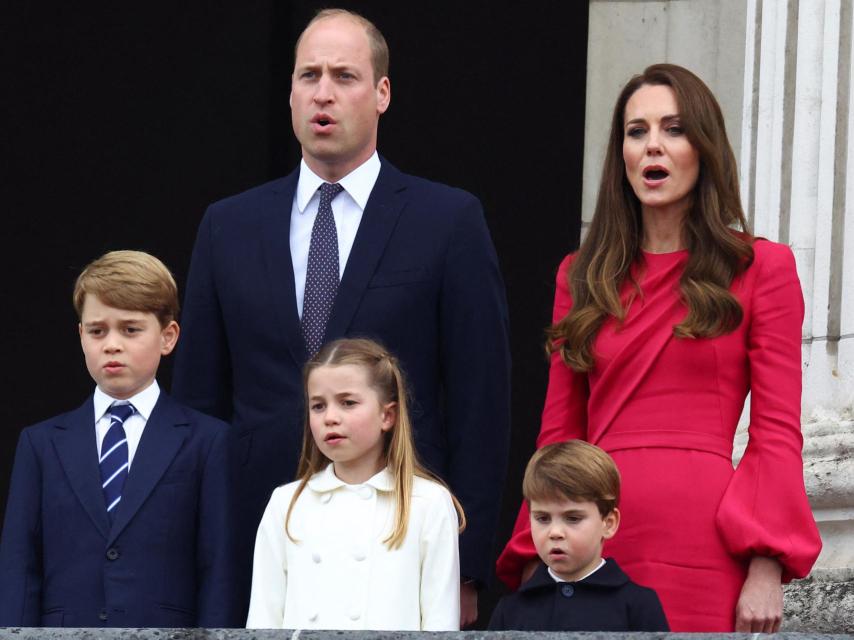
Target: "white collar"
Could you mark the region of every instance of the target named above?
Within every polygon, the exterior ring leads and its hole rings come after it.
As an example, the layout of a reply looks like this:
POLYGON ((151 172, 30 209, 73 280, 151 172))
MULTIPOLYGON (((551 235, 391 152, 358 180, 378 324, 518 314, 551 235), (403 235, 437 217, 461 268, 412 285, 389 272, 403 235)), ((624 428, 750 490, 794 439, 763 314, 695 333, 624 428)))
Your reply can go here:
POLYGON ((141 417, 147 422, 160 395, 160 391, 158 383, 155 379, 150 385, 127 400, 119 400, 110 396, 96 386, 93 398, 95 422, 101 419, 110 407, 115 403, 123 404, 128 403, 132 404, 141 417))
MULTIPOLYGON (((588 573, 580 578, 572 582, 578 582, 587 578, 592 575, 604 566, 606 561, 603 557, 598 565, 598 566, 588 573)), ((548 572, 551 577, 555 582, 561 583, 563 582, 568 582, 554 573, 551 567, 547 567, 548 572)))
MULTIPOLYGON (((338 182, 362 210, 364 210, 379 173, 381 165, 377 152, 375 151, 369 159, 338 181, 338 182)), ((304 213, 309 202, 320 187, 326 181, 311 170, 303 159, 300 164, 300 170, 296 193, 296 203, 300 213, 304 213)))
POLYGON ((323 493, 335 490, 342 487, 352 488, 356 488, 367 485, 373 487, 378 491, 389 492, 393 491, 394 487, 394 480, 391 474, 386 467, 361 484, 349 484, 340 479, 335 475, 332 462, 324 470, 313 475, 308 482, 308 487, 313 491, 319 493, 323 493))

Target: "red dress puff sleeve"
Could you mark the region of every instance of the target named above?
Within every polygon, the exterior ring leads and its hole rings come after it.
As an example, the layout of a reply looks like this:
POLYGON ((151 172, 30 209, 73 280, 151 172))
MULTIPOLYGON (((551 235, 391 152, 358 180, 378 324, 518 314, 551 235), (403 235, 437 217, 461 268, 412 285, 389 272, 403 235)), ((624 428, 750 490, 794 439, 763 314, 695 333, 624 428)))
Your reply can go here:
POLYGON ((784 582, 808 574, 821 549, 821 540, 807 499, 803 478, 801 416, 801 332, 804 315, 804 304, 793 255, 788 246, 759 240, 754 244, 755 262, 743 277, 750 293, 750 311, 747 343, 751 396, 749 439, 745 453, 728 485, 717 511, 716 525, 728 551, 737 557, 767 556, 775 558, 782 564, 784 582))

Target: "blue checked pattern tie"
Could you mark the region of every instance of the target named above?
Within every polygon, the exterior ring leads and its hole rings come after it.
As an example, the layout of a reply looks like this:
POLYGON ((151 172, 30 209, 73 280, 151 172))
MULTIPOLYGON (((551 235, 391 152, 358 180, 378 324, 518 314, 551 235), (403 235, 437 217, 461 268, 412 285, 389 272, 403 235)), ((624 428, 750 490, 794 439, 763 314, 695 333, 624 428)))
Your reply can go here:
POLYGON ((338 184, 324 183, 320 188, 320 202, 317 215, 313 225, 309 249, 302 315, 302 331, 308 355, 312 358, 319 350, 323 343, 327 322, 331 312, 339 284, 339 257, 337 233, 331 206, 331 202, 344 188, 338 184))
POLYGON ((131 404, 113 405, 109 411, 111 422, 101 448, 100 469, 103 490, 107 511, 112 522, 121 498, 123 486, 128 475, 129 457, 129 450, 123 424, 136 410, 131 404))

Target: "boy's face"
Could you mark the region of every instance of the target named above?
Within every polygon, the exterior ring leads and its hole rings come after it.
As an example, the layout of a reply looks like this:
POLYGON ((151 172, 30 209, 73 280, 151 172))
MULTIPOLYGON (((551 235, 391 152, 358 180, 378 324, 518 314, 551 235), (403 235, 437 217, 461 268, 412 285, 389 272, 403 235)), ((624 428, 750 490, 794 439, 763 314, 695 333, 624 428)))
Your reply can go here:
POLYGON ((124 310, 106 305, 95 295, 87 294, 84 301, 79 329, 87 369, 102 391, 116 399, 127 399, 148 387, 155 378, 161 357, 169 354, 176 344, 179 332, 178 324, 174 320, 162 328, 155 314, 148 312, 124 310))
POLYGON ((615 509, 603 518, 594 502, 590 501, 577 502, 566 497, 543 500, 531 500, 530 505, 530 518, 532 535, 539 557, 563 580, 574 581, 583 577, 597 567, 601 560, 603 541, 614 536, 619 524, 619 511, 615 509))

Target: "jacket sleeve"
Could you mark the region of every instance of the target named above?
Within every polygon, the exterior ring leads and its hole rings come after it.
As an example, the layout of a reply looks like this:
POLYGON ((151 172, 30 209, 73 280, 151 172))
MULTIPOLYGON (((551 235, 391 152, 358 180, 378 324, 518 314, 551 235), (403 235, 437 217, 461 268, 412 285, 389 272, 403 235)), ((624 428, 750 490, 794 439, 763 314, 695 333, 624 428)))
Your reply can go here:
POLYGON ((233 538, 233 469, 231 455, 232 448, 229 444, 230 430, 225 423, 220 423, 205 460, 199 490, 197 536, 198 626, 204 628, 234 628, 243 622, 237 618, 234 589, 235 579, 235 562, 233 538))
POLYGON ((493 631, 501 631, 508 630, 506 625, 504 611, 504 604, 506 600, 506 597, 502 597, 499 601, 492 614, 488 626, 488 630, 493 631))
POLYGON ((748 446, 720 502, 716 518, 716 525, 729 551, 739 557, 767 556, 775 558, 782 564, 784 581, 805 576, 811 568, 821 548, 821 543, 804 487, 800 422, 801 400, 801 331, 804 315, 804 306, 793 254, 787 246, 759 240, 754 246, 755 260, 749 270, 756 270, 752 288, 747 346, 751 391, 751 402, 748 446))
POLYGON ((216 284, 213 246, 217 233, 213 205, 206 213, 199 227, 193 251, 185 293, 181 322, 182 330, 175 357, 171 393, 178 400, 197 410, 229 422, 232 418, 232 372, 227 338, 216 284))
MULTIPOLYGON (((586 438, 587 428, 587 399, 589 394, 587 374, 575 372, 563 362, 558 351, 551 354, 547 392, 542 416, 541 429, 536 443, 538 448, 557 442, 586 438)), ((512 535, 497 562, 496 574, 510 588, 515 590, 520 584, 522 570, 527 563, 537 557, 530 533, 529 515, 527 505, 522 503, 512 535)), ((567 256, 559 266, 556 281, 556 289, 552 322, 556 323, 567 315, 572 305, 567 276, 573 256, 567 256)))
POLYGON ((631 603, 629 613, 629 631, 671 631, 658 596, 653 589, 638 587, 637 595, 631 603))
POLYGON ((283 494, 281 488, 275 490, 267 506, 258 529, 255 546, 249 610, 246 628, 282 628, 285 611, 288 572, 286 548, 285 517, 290 499, 290 494, 283 494))
POLYGON ((458 519, 449 494, 442 486, 430 501, 420 542, 421 560, 420 593, 421 631, 459 631, 460 615, 460 582, 458 540, 458 519))
POLYGON ((479 201, 467 193, 452 230, 443 269, 440 309, 440 354, 449 458, 446 481, 464 507, 469 525, 460 538, 461 575, 486 583, 491 573, 492 551, 507 463, 510 422, 510 361, 507 307, 504 286, 495 252, 479 201))
POLYGON ((43 570, 41 554, 42 542, 42 525, 41 521, 42 495, 40 465, 31 440, 29 431, 25 430, 20 436, 15 456, 0 548, 0 627, 34 627, 40 625, 43 570))

